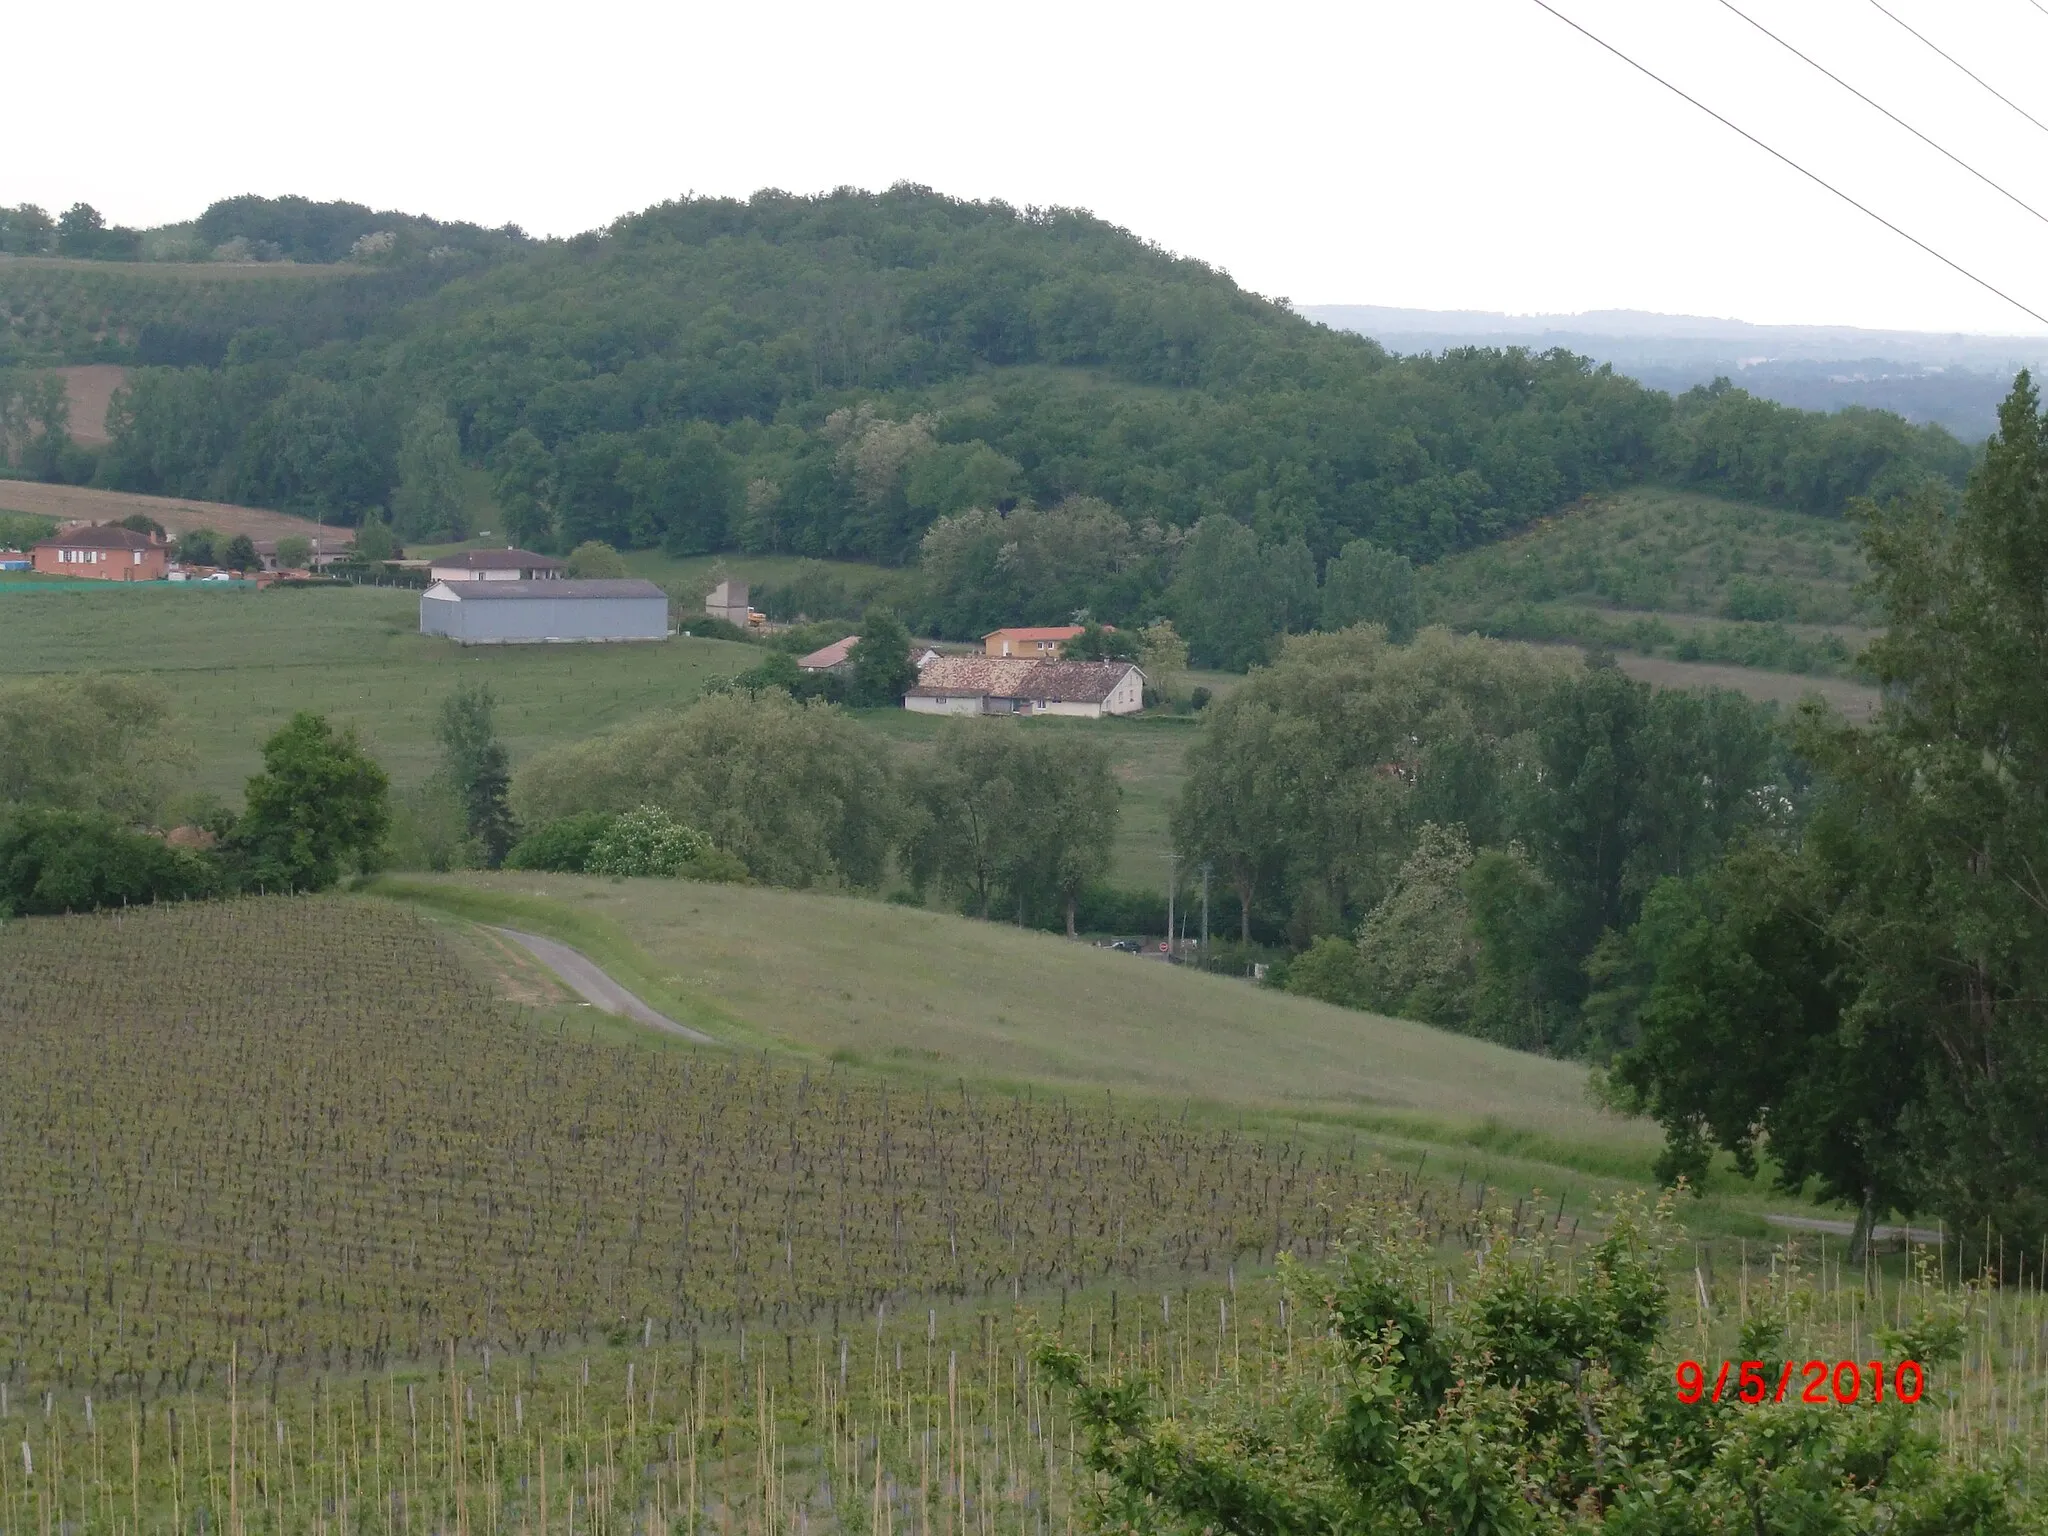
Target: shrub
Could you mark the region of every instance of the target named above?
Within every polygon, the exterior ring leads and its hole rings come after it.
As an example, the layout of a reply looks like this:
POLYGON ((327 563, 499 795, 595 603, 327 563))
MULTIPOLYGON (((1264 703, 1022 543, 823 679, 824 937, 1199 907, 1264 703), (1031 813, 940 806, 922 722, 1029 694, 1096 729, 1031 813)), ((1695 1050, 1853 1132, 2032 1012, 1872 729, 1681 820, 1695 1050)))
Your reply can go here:
POLYGON ((1325 935, 1316 939, 1309 949, 1292 958, 1285 975, 1284 988, 1289 992, 1345 1006, 1362 1007, 1366 1005, 1369 993, 1368 979, 1356 945, 1340 936, 1325 935))
POLYGON ((0 915, 45 915, 214 895, 220 888, 219 871, 209 859, 170 846, 160 839, 126 829, 109 816, 87 812, 28 809, 0 828, 0 915))
POLYGON ((708 837, 656 806, 643 805, 616 816, 591 845, 585 867, 589 873, 623 876, 673 876, 713 851, 708 837))
POLYGON ((548 872, 581 873, 588 869, 592 849, 619 818, 615 814, 603 811, 586 811, 558 818, 530 834, 511 850, 505 862, 508 868, 548 872))
POLYGON ((591 540, 577 545, 567 558, 567 571, 572 578, 613 579, 623 578, 627 574, 623 560, 612 546, 601 541, 591 540))

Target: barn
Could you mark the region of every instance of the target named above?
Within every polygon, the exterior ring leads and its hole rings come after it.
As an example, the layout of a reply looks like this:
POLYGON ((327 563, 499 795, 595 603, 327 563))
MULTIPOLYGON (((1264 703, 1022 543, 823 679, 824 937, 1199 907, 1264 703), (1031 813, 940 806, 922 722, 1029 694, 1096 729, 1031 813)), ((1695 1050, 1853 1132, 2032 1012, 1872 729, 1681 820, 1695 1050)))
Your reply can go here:
POLYGON ((437 582, 421 595, 420 633, 447 637, 463 644, 495 644, 661 640, 668 635, 668 601, 664 589, 646 580, 563 579, 540 581, 483 581, 437 582))

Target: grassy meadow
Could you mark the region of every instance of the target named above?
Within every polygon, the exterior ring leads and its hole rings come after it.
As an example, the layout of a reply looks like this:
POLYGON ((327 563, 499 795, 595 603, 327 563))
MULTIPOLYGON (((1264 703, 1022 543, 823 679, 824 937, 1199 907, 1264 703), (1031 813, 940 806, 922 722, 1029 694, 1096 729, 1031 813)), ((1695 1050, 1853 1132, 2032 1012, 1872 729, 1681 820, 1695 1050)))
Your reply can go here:
POLYGON ((655 708, 687 703, 710 678, 743 670, 760 656, 751 646, 682 637, 646 645, 463 647, 418 634, 418 593, 400 589, 324 588, 218 591, 164 584, 130 587, 80 582, 74 590, 0 588, 0 653, 11 676, 101 670, 145 678, 161 686, 194 753, 197 787, 232 798, 260 764, 260 743, 296 710, 311 709, 356 728, 399 785, 417 784, 438 762, 433 723, 443 698, 461 681, 486 681, 498 696, 500 729, 516 763, 548 744, 604 729, 655 708))

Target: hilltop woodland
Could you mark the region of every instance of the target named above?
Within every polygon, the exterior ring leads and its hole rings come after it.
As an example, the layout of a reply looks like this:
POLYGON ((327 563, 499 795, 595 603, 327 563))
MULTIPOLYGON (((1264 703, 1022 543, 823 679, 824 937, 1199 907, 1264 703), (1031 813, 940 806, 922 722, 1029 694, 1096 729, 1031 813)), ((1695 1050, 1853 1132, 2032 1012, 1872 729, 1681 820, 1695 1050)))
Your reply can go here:
MULTIPOLYGON (((1830 518, 1855 498, 1959 486, 1972 454, 1948 434, 1879 412, 1800 413, 1718 384, 1674 399, 1565 354, 1471 349, 1408 358, 1310 323, 1215 272, 1072 209, 1019 210, 900 187, 884 193, 670 202, 571 240, 545 242, 301 199, 233 199, 144 249, 250 261, 13 263, 0 273, 0 364, 139 363, 98 457, 55 451, 63 437, 29 373, 7 386, 9 461, 22 471, 138 491, 240 501, 348 524, 387 518, 401 540, 469 533, 463 472, 483 470, 494 485, 500 534, 559 553, 589 542, 687 555, 732 550, 920 566, 914 626, 946 637, 1082 611, 1120 626, 1171 616, 1200 666, 1241 669, 1270 655, 1281 636, 1371 619, 1401 629, 1415 564, 1486 544, 1597 491, 1655 478, 1830 518)), ((20 249, 63 249, 62 236, 20 235, 20 249)))

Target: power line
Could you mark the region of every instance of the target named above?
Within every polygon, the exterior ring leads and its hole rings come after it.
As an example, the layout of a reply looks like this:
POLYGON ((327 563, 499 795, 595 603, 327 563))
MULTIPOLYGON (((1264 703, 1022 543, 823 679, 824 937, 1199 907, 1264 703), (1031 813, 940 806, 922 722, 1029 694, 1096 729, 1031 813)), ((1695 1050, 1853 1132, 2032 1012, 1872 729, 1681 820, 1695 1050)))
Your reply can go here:
MULTIPOLYGON (((1718 0, 1723 7, 1931 148, 2041 222, 2048 223, 2048 216, 1940 144, 1778 35, 1728 0, 1718 0)), ((2031 0, 2037 6, 2042 0, 2031 0)))
POLYGON ((2048 133, 2048 126, 1995 88, 1876 0, 1870 0, 1871 4, 1894 23, 2044 133, 2048 133))
POLYGON ((1970 281, 2046 326, 2048 318, 1948 257, 1695 98, 1550 5, 1546 0, 1531 2, 1633 68, 1721 123, 1760 149, 1970 281))

